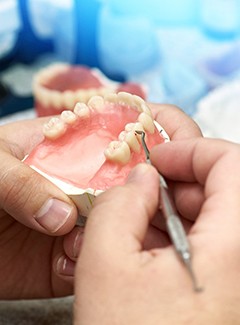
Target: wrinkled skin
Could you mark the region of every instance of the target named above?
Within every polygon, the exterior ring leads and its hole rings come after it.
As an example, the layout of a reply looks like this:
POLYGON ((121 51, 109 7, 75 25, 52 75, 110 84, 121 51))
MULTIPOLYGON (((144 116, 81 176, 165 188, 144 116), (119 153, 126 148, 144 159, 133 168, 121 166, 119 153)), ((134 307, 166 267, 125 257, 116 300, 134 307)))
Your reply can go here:
MULTIPOLYGON (((75 207, 69 198, 52 184, 23 163, 21 161, 30 150, 43 139, 42 132, 42 124, 47 120, 42 118, 37 120, 17 122, 0 127, 0 183, 1 187, 0 202, 0 254, 1 258, 0 269, 0 299, 9 299, 55 297, 68 295, 73 293, 73 278, 76 260, 82 245, 83 231, 80 227, 75 227, 77 212, 75 207), (59 217, 59 226, 56 231, 51 231, 37 222, 35 217, 46 201, 52 198, 57 199, 70 207, 71 211, 66 219, 59 217)), ((182 112, 173 106, 163 105, 152 105, 153 112, 155 117, 165 129, 173 141, 179 139, 200 137, 201 133, 196 124, 182 112)), ((145 243, 146 247, 150 246, 158 240, 158 230, 154 227, 150 227, 145 243)), ((57 209, 53 217, 58 218, 57 209)))

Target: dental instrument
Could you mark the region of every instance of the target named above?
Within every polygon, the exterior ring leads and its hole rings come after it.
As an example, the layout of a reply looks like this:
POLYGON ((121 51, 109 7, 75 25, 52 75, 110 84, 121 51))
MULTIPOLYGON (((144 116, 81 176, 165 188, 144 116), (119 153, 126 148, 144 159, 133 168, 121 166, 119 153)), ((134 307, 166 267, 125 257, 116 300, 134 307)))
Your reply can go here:
MULTIPOLYGON (((177 213, 172 199, 169 190, 168 186, 163 176, 159 173, 160 194, 161 202, 161 209, 165 219, 169 236, 179 257, 184 264, 188 271, 191 278, 193 284, 193 288, 195 292, 200 292, 204 289, 198 286, 195 274, 193 270, 192 263, 192 254, 190 248, 189 242, 180 218, 177 213)), ((141 139, 143 148, 146 156, 146 163, 152 165, 150 158, 150 153, 145 140, 145 132, 136 130, 135 134, 141 135, 141 139)))

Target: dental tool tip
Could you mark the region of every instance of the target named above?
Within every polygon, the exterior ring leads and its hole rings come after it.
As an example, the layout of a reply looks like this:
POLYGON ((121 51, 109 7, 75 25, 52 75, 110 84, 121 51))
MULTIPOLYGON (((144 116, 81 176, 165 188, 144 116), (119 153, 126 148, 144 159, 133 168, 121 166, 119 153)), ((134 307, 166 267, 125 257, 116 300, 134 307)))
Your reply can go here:
POLYGON ((201 293, 203 291, 203 287, 201 287, 198 285, 196 277, 192 267, 190 256, 186 258, 186 257, 183 256, 183 261, 188 271, 192 281, 193 286, 193 290, 197 293, 201 293))

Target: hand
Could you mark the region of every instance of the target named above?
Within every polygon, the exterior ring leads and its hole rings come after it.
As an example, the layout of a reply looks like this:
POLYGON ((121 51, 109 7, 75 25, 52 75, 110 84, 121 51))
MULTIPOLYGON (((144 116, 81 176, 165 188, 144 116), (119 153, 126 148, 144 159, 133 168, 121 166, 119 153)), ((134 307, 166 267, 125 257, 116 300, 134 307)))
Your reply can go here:
MULTIPOLYGON (((83 238, 83 229, 79 227, 74 227, 77 216, 77 211, 71 200, 57 188, 43 177, 21 162, 25 155, 29 153, 33 147, 43 139, 42 130, 42 125, 48 118, 31 121, 19 122, 0 127, 0 160, 1 164, 0 179, 1 188, 0 201, 0 255, 2 259, 0 270, 0 299, 50 297, 71 294, 75 264, 83 238), (45 217, 38 217, 45 214, 45 217)), ((196 124, 181 111, 171 105, 151 105, 155 117, 166 129, 172 139, 201 136, 200 131, 196 124)), ((154 241, 158 236, 157 228, 151 227, 146 242, 146 246, 154 241)))
MULTIPOLYGON (((63 261, 62 257, 65 253, 63 243, 63 235, 69 232, 76 225, 77 211, 71 200, 60 190, 21 161, 25 156, 36 144, 42 140, 42 125, 45 119, 39 119, 34 121, 18 122, 0 127, 0 183, 1 187, 0 202, 0 254, 1 258, 0 269, 0 299, 33 298, 60 296, 72 293, 72 285, 64 280, 68 277, 59 277, 63 261)), ((72 267, 69 262, 68 268, 72 267)))
POLYGON ((156 211, 158 204, 158 175, 153 167, 146 165, 139 165, 132 172, 125 186, 111 189, 97 198, 95 206, 90 214, 86 228, 84 241, 76 269, 76 276, 75 290, 76 294, 75 309, 75 324, 117 324, 212 324, 238 324, 240 304, 239 296, 240 288, 239 279, 240 261, 239 257, 240 207, 239 193, 240 189, 240 174, 239 170, 240 150, 238 145, 218 140, 193 139, 167 143, 155 147, 151 153, 151 159, 162 174, 176 184, 175 201, 180 212, 188 221, 189 231, 188 237, 194 254, 193 267, 199 283, 205 290, 201 293, 194 293, 188 272, 177 257, 171 244, 166 247, 166 237, 163 232, 164 247, 158 247, 148 250, 143 249, 143 245, 149 223, 156 211), (191 224, 189 220, 196 218, 195 222, 191 224))

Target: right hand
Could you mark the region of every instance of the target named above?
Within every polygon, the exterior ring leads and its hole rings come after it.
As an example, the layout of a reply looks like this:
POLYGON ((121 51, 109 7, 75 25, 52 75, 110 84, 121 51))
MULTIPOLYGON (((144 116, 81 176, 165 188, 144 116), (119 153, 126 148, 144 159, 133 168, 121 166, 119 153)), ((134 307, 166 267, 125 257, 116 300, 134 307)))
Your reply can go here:
MULTIPOLYGON (((152 150, 151 157, 153 163, 163 175, 179 186, 175 194, 175 200, 178 208, 187 219, 193 218, 188 236, 193 252, 193 268, 200 284, 204 289, 202 293, 194 292, 189 274, 183 264, 178 259, 171 243, 164 247, 157 246, 153 249, 145 250, 144 243, 149 224, 158 206, 159 176, 152 166, 140 165, 134 168, 125 186, 112 188, 99 196, 91 213, 87 224, 81 253, 76 267, 75 302, 75 324, 107 325, 116 324, 151 324, 182 325, 187 324, 206 325, 238 325, 240 317, 240 284, 239 280, 240 264, 239 254, 240 240, 240 173, 239 169, 240 149, 238 145, 219 140, 197 139, 189 139, 159 145, 152 150)), ((160 240, 162 235, 165 241, 165 233, 159 233, 160 240)))

